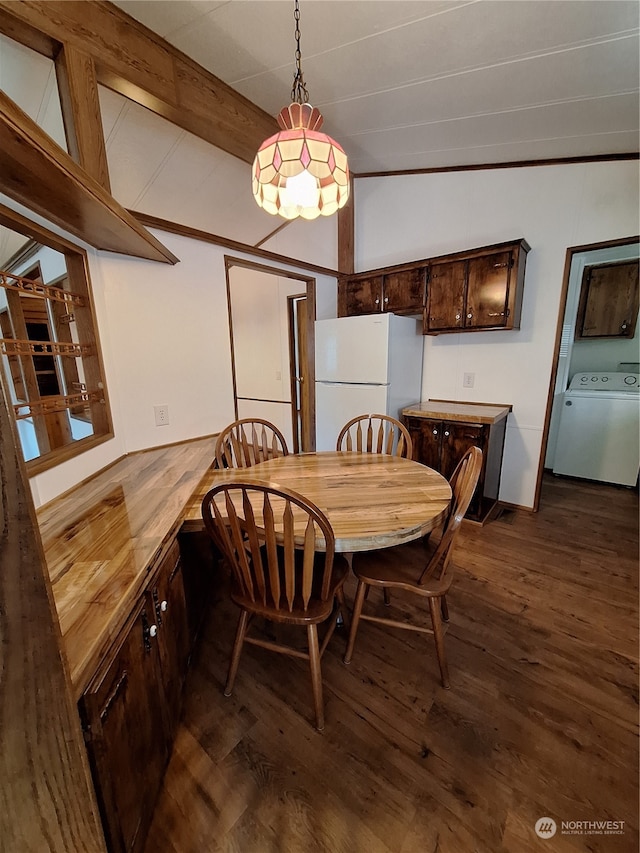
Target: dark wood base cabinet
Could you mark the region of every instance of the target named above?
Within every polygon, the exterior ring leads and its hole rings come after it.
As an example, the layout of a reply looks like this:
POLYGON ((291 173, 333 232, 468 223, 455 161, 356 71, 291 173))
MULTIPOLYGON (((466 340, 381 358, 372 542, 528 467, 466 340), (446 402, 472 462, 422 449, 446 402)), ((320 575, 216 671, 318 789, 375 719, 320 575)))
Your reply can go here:
POLYGON ((183 578, 183 566, 178 541, 174 538, 155 566, 150 569, 148 586, 134 607, 129 620, 81 698, 79 706, 96 791, 109 853, 136 853, 143 848, 181 713, 182 690, 196 630, 193 612, 197 608, 197 620, 201 622, 203 603, 206 599, 206 581, 193 588, 193 579, 197 571, 207 575, 206 566, 196 566, 187 559, 190 591, 195 593, 197 601, 187 600, 183 578))
POLYGON ((471 446, 479 447, 483 453, 483 461, 479 481, 468 511, 465 518, 482 523, 487 520, 497 505, 507 418, 510 407, 440 401, 426 401, 404 409, 402 413, 402 420, 410 433, 413 445, 413 459, 438 471, 449 479, 460 459, 471 446))

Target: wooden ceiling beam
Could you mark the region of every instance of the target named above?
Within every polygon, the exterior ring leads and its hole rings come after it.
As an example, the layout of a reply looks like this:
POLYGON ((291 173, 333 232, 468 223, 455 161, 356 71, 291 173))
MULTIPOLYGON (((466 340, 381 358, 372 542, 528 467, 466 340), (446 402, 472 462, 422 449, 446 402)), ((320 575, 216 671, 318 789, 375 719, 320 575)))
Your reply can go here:
POLYGON ((103 0, 88 3, 84 0, 0 0, 0 31, 36 49, 37 38, 51 51, 51 42, 68 45, 94 59, 98 82, 124 95, 219 148, 251 164, 262 140, 278 131, 276 120, 230 87, 115 6, 103 0))
POLYGON ((64 44, 55 59, 55 65, 68 151, 74 160, 82 166, 107 192, 111 193, 106 151, 94 62, 91 57, 68 44, 64 44))

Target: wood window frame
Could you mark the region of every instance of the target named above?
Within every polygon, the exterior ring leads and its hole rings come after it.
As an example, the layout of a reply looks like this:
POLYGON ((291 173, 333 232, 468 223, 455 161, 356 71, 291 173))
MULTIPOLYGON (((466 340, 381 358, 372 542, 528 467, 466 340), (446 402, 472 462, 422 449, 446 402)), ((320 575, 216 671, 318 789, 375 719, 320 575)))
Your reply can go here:
MULTIPOLYGON (((54 234, 44 227, 28 219, 20 213, 0 204, 0 224, 60 253, 64 256, 70 290, 83 296, 86 302, 85 308, 78 312, 77 326, 82 344, 91 344, 94 354, 82 360, 89 388, 99 391, 99 398, 90 404, 92 416, 93 434, 53 448, 26 462, 27 475, 33 476, 62 463, 114 437, 113 428, 91 286, 87 255, 85 251, 64 238, 54 234)), ((6 376, 4 369, 0 369, 0 378, 5 387, 5 396, 10 399, 8 384, 11 378, 6 376)))

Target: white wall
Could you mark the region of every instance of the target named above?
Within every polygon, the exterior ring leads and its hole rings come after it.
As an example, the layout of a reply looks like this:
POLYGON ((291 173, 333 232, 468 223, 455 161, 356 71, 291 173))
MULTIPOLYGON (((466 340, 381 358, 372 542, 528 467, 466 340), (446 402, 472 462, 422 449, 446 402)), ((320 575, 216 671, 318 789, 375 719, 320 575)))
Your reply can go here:
MULTIPOLYGON (((30 479, 36 507, 47 502, 126 453, 218 432, 235 417, 234 412, 225 269, 225 248, 156 230, 153 234, 181 260, 174 266, 89 249, 89 267, 116 438, 30 479), (155 427, 154 408, 157 404, 169 406, 169 425, 155 427)), ((335 278, 318 275, 316 279, 317 303, 324 314, 335 312, 335 278)), ((335 267, 335 261, 318 241, 308 240, 313 262, 335 267)), ((299 231, 296 240, 297 257, 306 257, 305 232, 299 231)), ((305 272, 303 267, 272 263, 273 268, 305 272)), ((255 258, 233 251, 235 257, 255 258)))
POLYGON ((531 247, 527 262, 521 330, 509 332, 458 333, 425 338, 423 398, 513 404, 513 411, 508 420, 500 499, 520 506, 533 507, 553 358, 566 252, 567 248, 636 235, 639 229, 638 163, 626 161, 359 179, 356 183, 356 269, 364 270, 525 237, 531 247), (462 388, 463 372, 475 372, 474 389, 462 388))

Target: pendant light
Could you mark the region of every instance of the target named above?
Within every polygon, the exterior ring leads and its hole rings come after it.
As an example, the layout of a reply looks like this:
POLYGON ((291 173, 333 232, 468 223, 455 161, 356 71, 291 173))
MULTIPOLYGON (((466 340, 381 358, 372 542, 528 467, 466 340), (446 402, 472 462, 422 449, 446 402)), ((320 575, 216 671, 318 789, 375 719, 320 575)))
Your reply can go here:
POLYGON ((338 143, 320 130, 323 118, 318 109, 311 107, 301 68, 299 0, 295 0, 295 11, 296 67, 291 94, 292 103, 280 111, 277 120, 281 131, 263 142, 255 157, 252 168, 252 188, 257 204, 269 213, 290 220, 299 217, 310 220, 331 215, 346 204, 349 196, 349 172, 346 154, 338 143))

